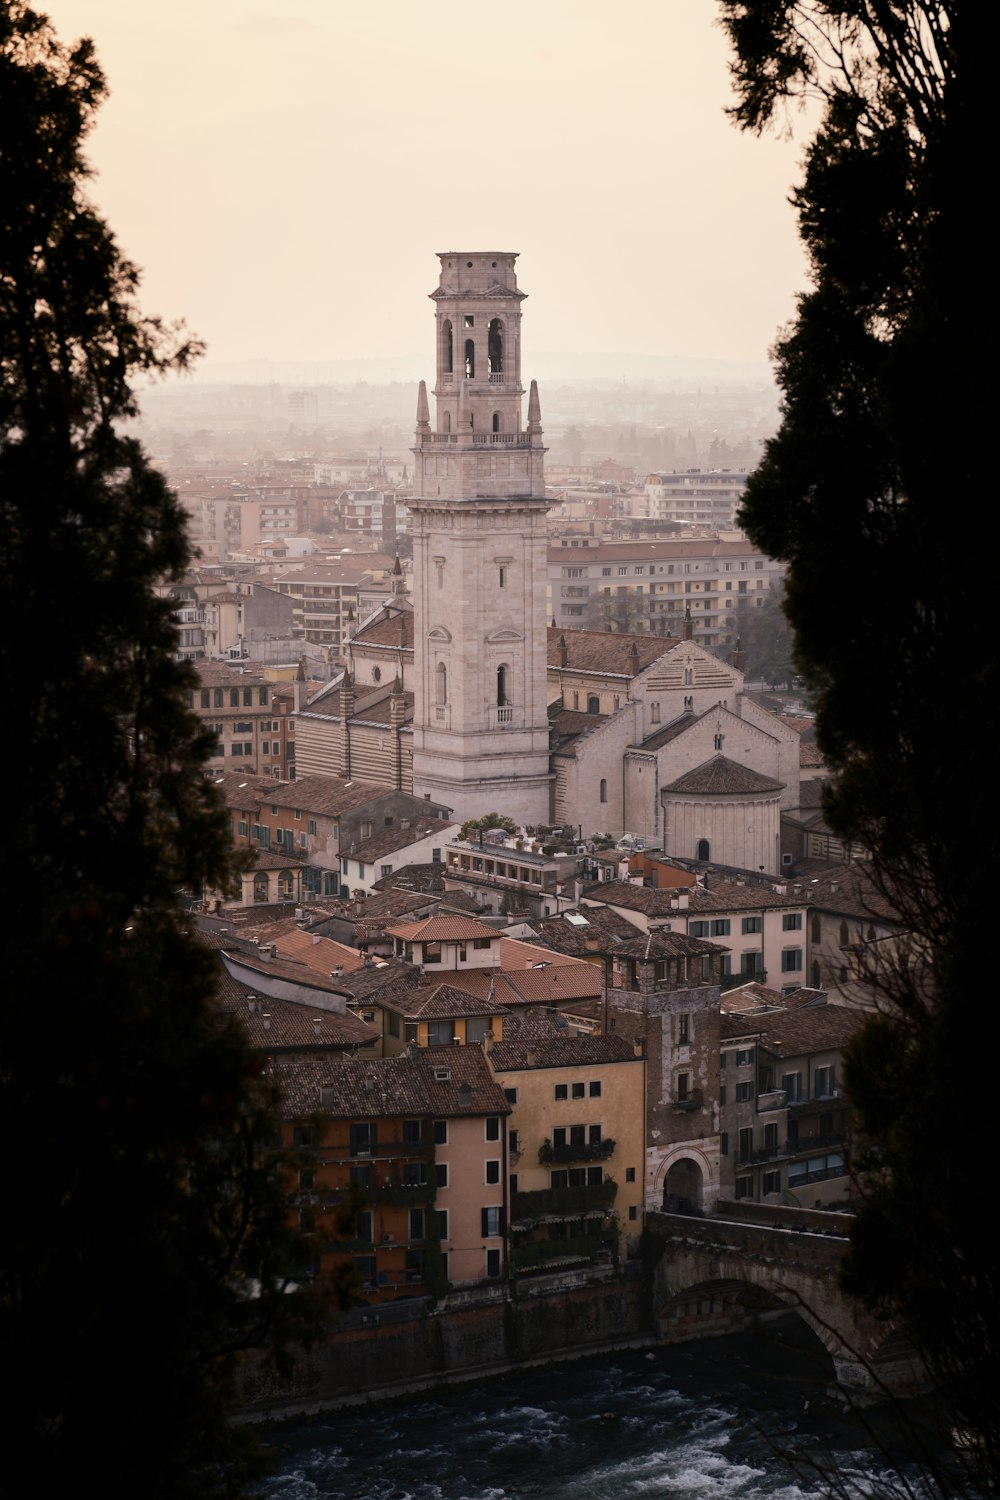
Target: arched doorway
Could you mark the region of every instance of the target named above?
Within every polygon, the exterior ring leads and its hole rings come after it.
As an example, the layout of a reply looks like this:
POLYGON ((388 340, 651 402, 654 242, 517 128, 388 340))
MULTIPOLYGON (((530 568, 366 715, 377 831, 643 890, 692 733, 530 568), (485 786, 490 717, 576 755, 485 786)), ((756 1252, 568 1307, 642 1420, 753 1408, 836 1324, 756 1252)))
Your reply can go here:
POLYGON ((663 1208, 665 1212, 700 1215, 703 1211, 703 1177, 701 1169, 697 1162, 691 1158, 681 1158, 673 1163, 666 1173, 663 1192, 663 1208))

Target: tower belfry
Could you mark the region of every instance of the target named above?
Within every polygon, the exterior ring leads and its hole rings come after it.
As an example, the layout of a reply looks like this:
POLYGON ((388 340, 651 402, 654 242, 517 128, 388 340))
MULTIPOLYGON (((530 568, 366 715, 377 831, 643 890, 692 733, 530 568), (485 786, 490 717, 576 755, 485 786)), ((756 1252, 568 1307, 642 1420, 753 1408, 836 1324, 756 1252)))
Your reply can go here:
POLYGON ((537 387, 532 381, 526 430, 522 425, 521 338, 521 304, 527 295, 517 288, 514 252, 442 253, 440 284, 431 295, 436 315, 436 420, 432 428, 424 382, 418 407, 415 488, 417 495, 462 498, 477 495, 544 495, 543 454, 537 387))
POLYGON ((436 320, 435 420, 432 424, 425 382, 419 385, 415 447, 415 496, 410 502, 414 549, 415 636, 414 791, 448 804, 461 819, 497 810, 530 825, 549 821, 550 786, 546 664, 546 555, 544 455, 537 385, 531 381, 526 426, 522 426, 521 305, 526 295, 517 288, 514 252, 447 252, 440 255, 440 283, 432 295, 436 320))

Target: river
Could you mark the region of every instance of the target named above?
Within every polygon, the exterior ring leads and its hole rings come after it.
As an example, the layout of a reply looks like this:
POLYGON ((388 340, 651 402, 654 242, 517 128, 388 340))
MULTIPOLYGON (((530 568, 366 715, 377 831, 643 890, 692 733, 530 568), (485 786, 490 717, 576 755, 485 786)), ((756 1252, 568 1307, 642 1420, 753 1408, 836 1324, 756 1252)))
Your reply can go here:
MULTIPOLYGON (((653 1351, 608 1354, 554 1367, 534 1368, 491 1381, 272 1428, 265 1434, 278 1450, 278 1467, 263 1491, 268 1500, 821 1500, 833 1494, 847 1500, 931 1500, 971 1493, 953 1476, 942 1489, 929 1484, 912 1462, 913 1433, 898 1437, 899 1418, 886 1408, 854 1416, 826 1396, 830 1365, 795 1319, 761 1332, 653 1351)), ((927 1412, 920 1412, 917 1430, 927 1431, 927 1412)))

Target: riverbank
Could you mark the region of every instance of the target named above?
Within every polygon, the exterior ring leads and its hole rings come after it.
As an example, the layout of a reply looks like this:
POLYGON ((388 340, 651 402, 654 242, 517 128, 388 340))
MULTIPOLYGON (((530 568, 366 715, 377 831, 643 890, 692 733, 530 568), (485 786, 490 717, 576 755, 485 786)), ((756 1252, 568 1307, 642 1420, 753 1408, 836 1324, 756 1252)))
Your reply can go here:
POLYGON ((298 1355, 289 1374, 282 1379, 264 1366, 249 1361, 242 1371, 242 1422, 270 1422, 302 1418, 389 1401, 591 1355, 652 1347, 654 1342, 637 1267, 603 1272, 584 1281, 578 1273, 523 1280, 510 1298, 495 1296, 491 1288, 444 1299, 435 1305, 427 1299, 391 1304, 382 1310, 360 1309, 337 1318, 324 1342, 298 1355))

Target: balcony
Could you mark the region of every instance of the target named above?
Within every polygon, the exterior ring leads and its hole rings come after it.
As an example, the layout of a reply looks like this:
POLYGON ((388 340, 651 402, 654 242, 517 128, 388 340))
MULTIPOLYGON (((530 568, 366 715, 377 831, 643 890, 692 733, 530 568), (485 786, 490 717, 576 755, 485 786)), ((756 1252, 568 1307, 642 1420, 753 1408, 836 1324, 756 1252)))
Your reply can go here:
POLYGON ((516 1221, 554 1217, 571 1217, 601 1212, 606 1213, 611 1211, 617 1192, 618 1184, 611 1179, 602 1183, 578 1187, 552 1188, 512 1194, 512 1221, 516 1221))
POLYGON ((767 971, 761 968, 754 970, 721 975, 721 989, 725 991, 753 982, 767 984, 767 971))
POLYGON ((548 1138, 539 1149, 538 1159, 541 1164, 562 1164, 575 1162, 598 1161, 605 1161, 613 1154, 616 1144, 614 1139, 608 1138, 596 1143, 587 1143, 554 1145, 548 1138))
POLYGON ((322 1195, 323 1207, 336 1206, 359 1198, 363 1206, 389 1206, 420 1207, 432 1202, 436 1195, 436 1183, 432 1180, 426 1180, 420 1184, 409 1185, 404 1183, 397 1177, 382 1182, 369 1184, 353 1183, 346 1187, 331 1190, 322 1195))
POLYGON ((688 1112, 703 1108, 703 1095, 701 1090, 692 1090, 683 1098, 679 1098, 673 1101, 672 1107, 675 1112, 688 1112))
POLYGON ((515 1270, 522 1271, 544 1268, 545 1264, 554 1260, 579 1259, 591 1259, 599 1255, 605 1259, 615 1251, 614 1236, 573 1235, 560 1239, 535 1240, 513 1248, 513 1259, 515 1270))
POLYGON ((781 1089, 759 1089, 757 1100, 758 1112, 765 1112, 777 1110, 784 1108, 786 1101, 785 1092, 781 1089))

